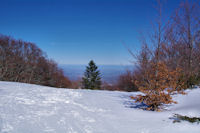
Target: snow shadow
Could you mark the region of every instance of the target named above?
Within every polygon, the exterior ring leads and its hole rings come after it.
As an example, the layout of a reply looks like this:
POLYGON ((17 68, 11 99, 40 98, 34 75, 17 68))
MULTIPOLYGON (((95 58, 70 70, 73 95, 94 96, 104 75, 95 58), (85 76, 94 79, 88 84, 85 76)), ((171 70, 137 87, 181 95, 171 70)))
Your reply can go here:
POLYGON ((143 103, 135 102, 135 100, 130 98, 132 97, 129 95, 123 95, 119 97, 123 99, 123 104, 126 108, 130 108, 143 109, 147 108, 147 105, 143 103))
POLYGON ((147 108, 147 105, 143 103, 137 103, 139 102, 135 103, 135 100, 131 100, 133 101, 124 101, 124 104, 126 108, 130 108, 143 109, 147 108))
POLYGON ((0 118, 0 133, 2 132, 3 126, 3 121, 1 117, 0 118))

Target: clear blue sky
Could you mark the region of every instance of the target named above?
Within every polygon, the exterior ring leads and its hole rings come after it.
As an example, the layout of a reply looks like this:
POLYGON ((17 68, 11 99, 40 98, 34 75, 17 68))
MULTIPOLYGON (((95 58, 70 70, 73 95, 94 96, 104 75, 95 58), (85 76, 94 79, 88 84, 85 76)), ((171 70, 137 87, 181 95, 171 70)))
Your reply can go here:
MULTIPOLYGON (((132 59, 131 55, 127 51, 127 50, 121 43, 125 42, 127 46, 135 52, 140 48, 140 44, 139 39, 140 35, 140 31, 151 31, 151 24, 155 19, 155 0, 69 0, 1 0, 0 3, 0 33, 2 34, 9 35, 15 38, 36 43, 38 47, 42 49, 48 56, 48 57, 53 59, 60 64, 87 64, 92 59, 98 64, 119 64, 124 65, 129 64, 132 59)), ((168 0, 164 6, 166 16, 168 16, 178 4, 181 0, 168 0)))

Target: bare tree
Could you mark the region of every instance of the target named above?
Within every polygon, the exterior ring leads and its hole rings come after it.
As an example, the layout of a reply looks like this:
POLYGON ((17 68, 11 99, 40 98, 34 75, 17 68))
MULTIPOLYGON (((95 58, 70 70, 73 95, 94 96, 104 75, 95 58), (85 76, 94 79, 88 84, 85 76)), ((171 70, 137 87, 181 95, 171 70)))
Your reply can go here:
POLYGON ((172 16, 171 23, 167 30, 166 35, 168 46, 165 50, 166 54, 170 61, 172 66, 178 65, 178 66, 182 68, 183 72, 183 77, 186 83, 186 87, 190 87, 196 83, 199 69, 198 60, 197 60, 200 55, 198 51, 198 39, 200 35, 199 33, 200 29, 200 9, 198 3, 189 3, 189 1, 185 1, 187 2, 182 2, 179 7, 176 11, 175 15, 172 16))
POLYGON ((50 86, 57 87, 69 87, 71 84, 70 80, 65 76, 62 70, 58 68, 57 64, 52 60, 49 60, 43 52, 34 43, 26 42, 25 42, 21 40, 16 40, 10 37, 2 35, 0 35, 0 80, 6 81, 10 81, 21 82, 37 84, 50 86))

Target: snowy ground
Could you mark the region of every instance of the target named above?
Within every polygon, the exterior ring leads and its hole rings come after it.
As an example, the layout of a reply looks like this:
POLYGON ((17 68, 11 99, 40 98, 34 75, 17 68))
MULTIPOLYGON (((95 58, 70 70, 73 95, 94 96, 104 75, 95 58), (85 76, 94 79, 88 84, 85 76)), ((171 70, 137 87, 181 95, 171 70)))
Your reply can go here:
POLYGON ((174 123, 169 118, 173 116, 173 114, 178 113, 184 115, 200 117, 200 89, 189 90, 187 95, 184 96, 180 95, 173 96, 178 102, 178 104, 169 106, 166 108, 169 109, 162 112, 143 111, 139 109, 133 108, 135 106, 128 97, 131 95, 136 95, 136 93, 102 91, 82 90, 60 89, 20 83, 4 82, 0 82, 0 132, 3 133, 200 133, 200 124, 196 123, 192 124, 188 122, 174 123))

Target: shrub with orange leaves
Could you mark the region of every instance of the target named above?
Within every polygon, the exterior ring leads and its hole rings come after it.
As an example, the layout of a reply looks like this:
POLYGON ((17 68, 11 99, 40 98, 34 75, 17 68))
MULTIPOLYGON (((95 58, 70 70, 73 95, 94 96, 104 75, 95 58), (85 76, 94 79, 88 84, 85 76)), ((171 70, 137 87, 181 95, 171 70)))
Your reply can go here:
POLYGON ((141 92, 145 94, 143 95, 138 95, 135 97, 131 97, 136 100, 134 101, 143 103, 147 105, 147 110, 159 111, 162 107, 163 104, 177 103, 176 102, 172 100, 171 94, 172 94, 175 92, 179 93, 183 93, 182 89, 184 84, 183 82, 179 80, 180 75, 181 73, 181 69, 177 68, 174 70, 170 70, 165 63, 161 62, 156 62, 158 63, 151 62, 149 65, 149 67, 144 74, 146 74, 142 76, 146 78, 140 79, 136 79, 135 83, 138 87, 141 92))

